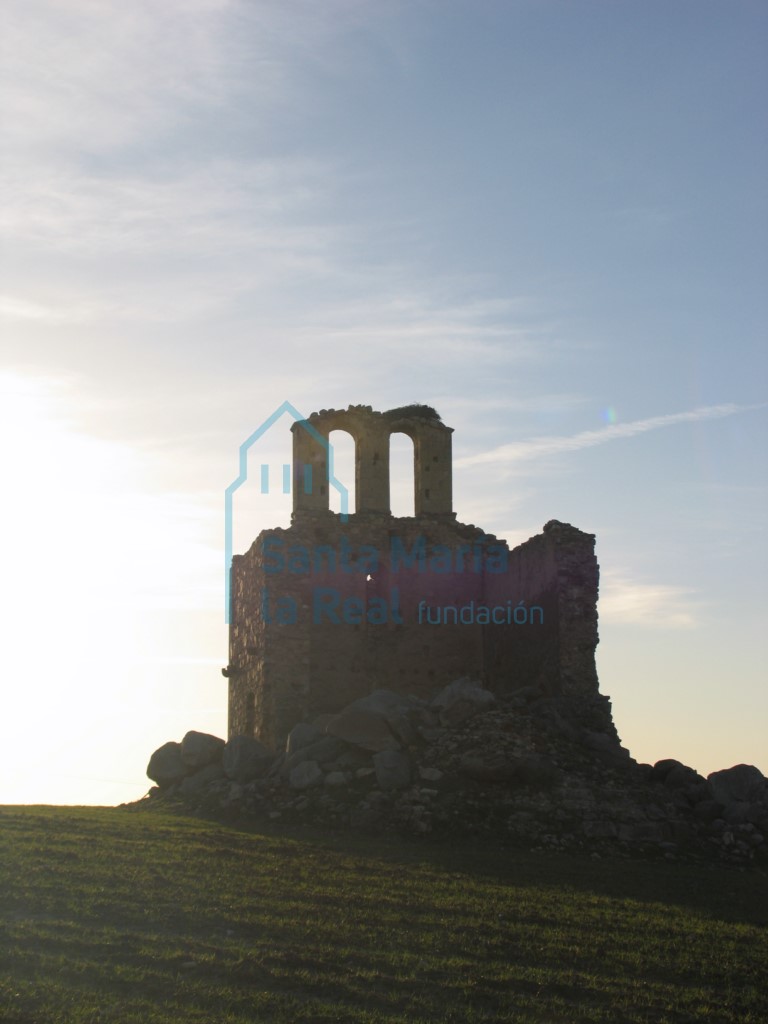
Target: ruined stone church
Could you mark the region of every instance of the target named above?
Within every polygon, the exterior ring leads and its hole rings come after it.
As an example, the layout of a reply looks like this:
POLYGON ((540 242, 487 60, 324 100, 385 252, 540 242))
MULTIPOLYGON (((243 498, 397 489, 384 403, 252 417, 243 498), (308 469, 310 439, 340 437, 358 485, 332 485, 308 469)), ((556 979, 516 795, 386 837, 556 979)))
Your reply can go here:
POLYGON ((599 696, 596 669, 598 572, 593 535, 553 520, 540 533, 515 549, 479 528, 458 522, 452 504, 451 430, 430 407, 417 405, 378 413, 367 406, 322 411, 293 424, 293 514, 290 528, 262 530, 246 554, 235 556, 232 563, 229 656, 229 735, 252 735, 276 750, 294 725, 340 709, 377 688, 427 698, 455 679, 468 676, 500 696, 534 685, 550 696, 593 699, 599 696), (413 440, 415 501, 413 517, 394 517, 390 510, 389 447, 392 433, 404 433, 413 440), (356 511, 348 515, 329 511, 329 488, 334 482, 329 434, 343 429, 354 438, 356 511))

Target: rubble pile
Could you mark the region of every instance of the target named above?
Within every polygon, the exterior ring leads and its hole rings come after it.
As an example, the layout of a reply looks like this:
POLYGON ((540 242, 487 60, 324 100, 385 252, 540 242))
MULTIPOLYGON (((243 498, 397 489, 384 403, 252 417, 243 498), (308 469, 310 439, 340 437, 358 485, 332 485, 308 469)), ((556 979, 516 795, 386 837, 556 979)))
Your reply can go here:
POLYGON ((550 697, 530 686, 503 700, 469 679, 459 679, 428 701, 380 689, 351 703, 339 713, 294 726, 282 751, 275 753, 250 736, 233 736, 229 741, 194 731, 159 748, 152 756, 146 773, 156 783, 147 796, 152 801, 182 802, 190 811, 234 818, 239 816, 371 833, 389 832, 439 838, 477 836, 527 848, 584 851, 597 855, 649 855, 669 859, 713 857, 739 863, 768 859, 768 781, 754 765, 738 765, 705 777, 672 758, 651 766, 637 763, 621 745, 611 722, 608 698, 601 695, 550 697))

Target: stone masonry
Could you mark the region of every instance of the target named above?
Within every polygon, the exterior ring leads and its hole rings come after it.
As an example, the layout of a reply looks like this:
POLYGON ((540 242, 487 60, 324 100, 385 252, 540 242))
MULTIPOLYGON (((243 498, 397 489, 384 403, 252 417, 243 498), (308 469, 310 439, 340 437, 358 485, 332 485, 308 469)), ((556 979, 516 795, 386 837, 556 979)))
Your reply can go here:
POLYGON ((599 697, 596 669, 598 568, 594 552, 594 536, 557 521, 548 522, 540 535, 513 549, 477 527, 458 523, 452 507, 451 430, 429 406, 413 406, 382 413, 364 405, 321 412, 293 425, 294 509, 290 528, 261 531, 247 553, 232 559, 229 667, 229 736, 252 735, 276 751, 297 723, 313 721, 381 688, 426 700, 458 677, 471 677, 502 698, 531 685, 550 697, 573 697, 592 706, 590 725, 615 737, 608 700, 599 697), (356 512, 346 517, 329 511, 329 432, 345 429, 355 439, 356 512), (389 498, 389 437, 394 432, 406 433, 414 442, 415 516, 393 517, 389 498))

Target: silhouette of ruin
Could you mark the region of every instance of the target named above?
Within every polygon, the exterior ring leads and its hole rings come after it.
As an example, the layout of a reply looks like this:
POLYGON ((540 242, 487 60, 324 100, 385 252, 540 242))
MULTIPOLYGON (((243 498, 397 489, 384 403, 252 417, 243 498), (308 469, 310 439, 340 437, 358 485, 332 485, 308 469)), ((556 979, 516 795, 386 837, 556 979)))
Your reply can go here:
POLYGON ((255 736, 276 750, 295 724, 337 712, 354 700, 380 688, 427 699, 456 678, 470 677, 501 697, 533 685, 546 695, 570 698, 586 710, 592 727, 613 731, 609 701, 599 695, 596 669, 598 572, 593 535, 553 520, 540 533, 514 549, 475 526, 457 522, 452 502, 452 431, 428 405, 412 405, 380 413, 365 405, 319 412, 293 425, 293 512, 290 528, 262 530, 248 551, 232 561, 229 660, 229 735, 255 736), (329 510, 329 433, 344 430, 354 438, 356 510, 346 518, 329 510), (406 433, 414 447, 414 516, 394 517, 390 508, 390 440, 392 433, 406 433))

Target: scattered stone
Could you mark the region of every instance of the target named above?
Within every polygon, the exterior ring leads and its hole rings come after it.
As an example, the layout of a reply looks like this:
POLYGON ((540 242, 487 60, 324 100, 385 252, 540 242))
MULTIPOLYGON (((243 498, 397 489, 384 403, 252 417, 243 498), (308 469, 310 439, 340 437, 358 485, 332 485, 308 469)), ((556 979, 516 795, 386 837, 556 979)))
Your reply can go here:
POLYGON ((750 821, 751 813, 751 805, 745 801, 737 801, 727 805, 722 816, 729 825, 738 824, 746 824, 750 821))
POLYGON ((362 708, 349 707, 336 716, 326 727, 327 733, 346 742, 373 752, 390 750, 395 751, 400 749, 400 744, 393 734, 384 716, 380 713, 362 708))
POLYGON ((188 733, 183 743, 168 743, 153 753, 147 773, 159 785, 150 790, 150 800, 178 799, 199 812, 295 822, 374 833, 402 832, 417 836, 473 836, 540 849, 575 850, 603 856, 643 856, 674 860, 711 857, 739 865, 768 862, 768 786, 755 767, 743 764, 704 779, 693 769, 674 759, 638 766, 622 749, 618 738, 606 724, 605 698, 514 694, 497 699, 466 678, 440 692, 431 706, 380 689, 329 718, 296 726, 289 735, 288 751, 273 755, 252 737, 235 736, 227 743, 201 733, 188 733), (181 754, 184 744, 191 760, 214 759, 193 770, 181 754))
POLYGON ((552 786, 560 779, 560 773, 557 767, 547 757, 538 755, 530 755, 521 760, 516 767, 517 774, 521 782, 530 786, 544 788, 552 786))
POLYGON ((356 709, 372 711, 382 716, 386 721, 393 734, 402 745, 407 746, 415 742, 418 737, 416 726, 412 719, 418 715, 424 707, 423 702, 385 689, 379 689, 353 702, 350 707, 356 709))
POLYGON ((714 800, 705 800, 697 803, 693 809, 693 814, 695 819, 702 822, 707 823, 711 822, 721 817, 724 811, 724 805, 714 800))
POLYGON ((620 840, 633 843, 661 843, 667 838, 663 822, 639 822, 630 824, 619 824, 617 833, 620 840))
POLYGON ((584 821, 584 834, 589 838, 615 838, 618 833, 617 827, 615 823, 611 821, 584 821))
MULTIPOLYGON (((345 744, 340 740, 331 736, 324 736, 323 738, 297 751, 293 754, 285 757, 278 767, 281 774, 286 777, 292 768, 304 761, 314 760, 321 764, 332 762, 347 750, 345 744)), ((273 766, 273 773, 277 766, 273 766)))
POLYGON ((517 771, 516 765, 505 758, 503 754, 470 752, 462 756, 460 763, 460 770, 466 776, 479 782, 501 783, 509 782, 516 777, 517 771))
POLYGON ((319 785, 323 780, 323 773, 316 761, 303 761, 291 770, 289 774, 289 784, 295 789, 303 790, 319 785))
POLYGON ((264 775, 275 758, 262 743, 253 737, 243 736, 234 736, 225 745, 222 752, 222 766, 227 777, 241 783, 249 782, 264 775))
POLYGON ((412 764, 409 755, 401 751, 385 750, 375 754, 373 760, 376 777, 378 784, 383 791, 401 789, 410 785, 412 773, 412 764))
POLYGON ((513 691, 513 696, 517 699, 521 699, 525 702, 528 702, 542 698, 544 696, 540 687, 532 685, 521 687, 513 691))
POLYGON ((481 685, 466 678, 462 678, 446 686, 432 701, 432 707, 437 709, 440 722, 444 727, 455 726, 481 712, 488 710, 494 706, 496 702, 495 696, 481 685))
POLYGON ((286 742, 286 754, 291 755, 304 748, 322 739, 326 732, 315 724, 303 722, 296 725, 289 733, 286 742))
POLYGON ((180 783, 178 792, 181 797, 190 797, 202 793, 205 788, 212 782, 217 782, 225 777, 223 769, 220 763, 216 764, 209 764, 199 770, 193 774, 188 776, 180 783))

